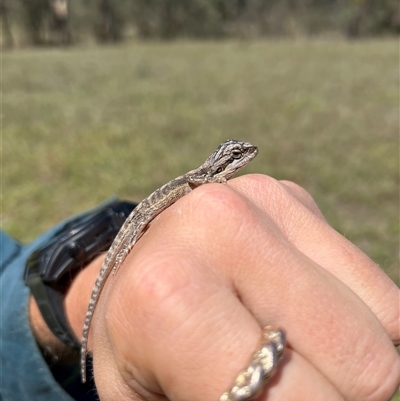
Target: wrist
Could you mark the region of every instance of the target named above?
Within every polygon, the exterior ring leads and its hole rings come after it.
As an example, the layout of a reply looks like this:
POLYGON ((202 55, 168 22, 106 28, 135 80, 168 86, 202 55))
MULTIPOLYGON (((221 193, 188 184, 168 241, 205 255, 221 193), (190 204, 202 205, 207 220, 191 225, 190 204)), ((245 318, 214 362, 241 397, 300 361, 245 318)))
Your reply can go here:
POLYGON ((33 296, 30 296, 29 301, 29 315, 31 328, 37 343, 47 363, 51 366, 57 363, 62 362, 68 363, 73 361, 79 357, 77 351, 67 346, 57 338, 47 326, 42 316, 35 300, 33 296))
MULTIPOLYGON (((95 280, 104 258, 104 255, 95 259, 77 275, 71 283, 64 300, 64 310, 69 324, 76 338, 80 339, 84 320, 90 296, 95 280)), ((70 348, 57 338, 48 327, 44 320, 33 296, 30 296, 29 303, 29 315, 31 328, 37 342, 46 360, 49 364, 60 363, 69 363, 79 360, 79 350, 70 348)))
POLYGON ((96 279, 105 257, 105 253, 96 258, 91 262, 82 270, 78 273, 65 296, 64 304, 65 312, 71 328, 76 338, 81 340, 83 326, 90 298, 94 285, 96 279))
MULTIPOLYGON (((69 347, 79 350, 80 346, 79 336, 77 337, 71 327, 66 311, 66 296, 71 286, 71 282, 75 282, 76 276, 103 252, 107 251, 124 222, 135 206, 132 202, 114 200, 73 218, 66 222, 48 238, 46 242, 32 252, 27 259, 24 274, 24 280, 35 300, 41 316, 48 327, 57 338, 69 347)), ((38 335, 40 340, 44 330, 39 330, 38 335)), ((77 311, 79 316, 80 307, 77 311)))

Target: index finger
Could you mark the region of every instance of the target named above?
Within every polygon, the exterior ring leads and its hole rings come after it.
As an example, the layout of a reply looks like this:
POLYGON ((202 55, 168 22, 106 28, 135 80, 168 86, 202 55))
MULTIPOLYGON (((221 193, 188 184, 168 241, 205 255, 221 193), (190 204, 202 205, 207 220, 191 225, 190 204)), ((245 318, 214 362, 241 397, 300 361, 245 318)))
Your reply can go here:
POLYGON ((368 256, 335 230, 322 218, 317 206, 308 193, 296 184, 285 181, 280 182, 270 177, 262 175, 247 175, 245 179, 241 177, 230 181, 231 185, 239 192, 247 196, 262 210, 269 214, 291 243, 305 255, 332 274, 345 284, 362 299, 375 314, 392 340, 394 344, 400 344, 400 293, 397 287, 377 264, 372 261, 368 256))

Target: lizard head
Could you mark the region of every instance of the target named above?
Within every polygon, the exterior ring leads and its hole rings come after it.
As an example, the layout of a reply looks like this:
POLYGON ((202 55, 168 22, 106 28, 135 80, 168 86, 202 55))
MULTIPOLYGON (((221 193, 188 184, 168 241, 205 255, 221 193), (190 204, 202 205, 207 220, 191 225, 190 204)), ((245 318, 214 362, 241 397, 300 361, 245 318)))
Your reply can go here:
POLYGON ((232 175, 245 166, 252 160, 255 158, 258 153, 258 148, 250 143, 230 139, 222 143, 210 156, 203 165, 205 169, 207 182, 224 182, 229 179, 232 175))

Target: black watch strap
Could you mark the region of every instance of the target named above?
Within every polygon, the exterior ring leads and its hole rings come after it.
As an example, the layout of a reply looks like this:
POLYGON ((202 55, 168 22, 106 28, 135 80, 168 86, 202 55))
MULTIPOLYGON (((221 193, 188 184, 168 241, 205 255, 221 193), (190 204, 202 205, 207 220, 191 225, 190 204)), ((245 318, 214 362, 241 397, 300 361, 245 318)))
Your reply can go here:
POLYGON ((71 329, 65 314, 63 302, 65 294, 76 274, 92 261, 97 255, 108 250, 124 222, 136 205, 130 202, 122 201, 116 201, 107 205, 103 208, 83 217, 79 217, 68 224, 51 238, 48 243, 33 252, 27 260, 24 277, 26 283, 29 287, 45 322, 54 335, 70 348, 80 349, 80 343, 75 337, 71 329))
POLYGON ((80 343, 72 332, 66 317, 63 306, 63 302, 64 298, 63 295, 50 287, 45 285, 39 275, 32 275, 26 283, 27 283, 36 302, 42 316, 47 325, 54 335, 70 348, 76 349, 80 349, 80 343))

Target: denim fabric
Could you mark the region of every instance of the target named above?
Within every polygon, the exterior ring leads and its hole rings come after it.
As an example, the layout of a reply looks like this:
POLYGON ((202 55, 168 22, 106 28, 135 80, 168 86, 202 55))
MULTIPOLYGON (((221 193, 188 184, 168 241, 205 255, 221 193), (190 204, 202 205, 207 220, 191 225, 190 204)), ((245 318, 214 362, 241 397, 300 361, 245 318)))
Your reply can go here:
POLYGON ((22 244, 12 238, 4 232, 0 230, 0 352, 1 356, 0 383, 0 400, 7 401, 65 401, 97 399, 93 382, 88 385, 81 385, 79 377, 79 365, 72 369, 70 367, 63 372, 53 372, 46 363, 38 347, 30 327, 28 312, 29 288, 25 286, 23 276, 26 260, 32 251, 44 244, 67 224, 74 220, 105 206, 105 205, 116 200, 112 198, 95 209, 73 217, 57 225, 29 244, 22 244))

